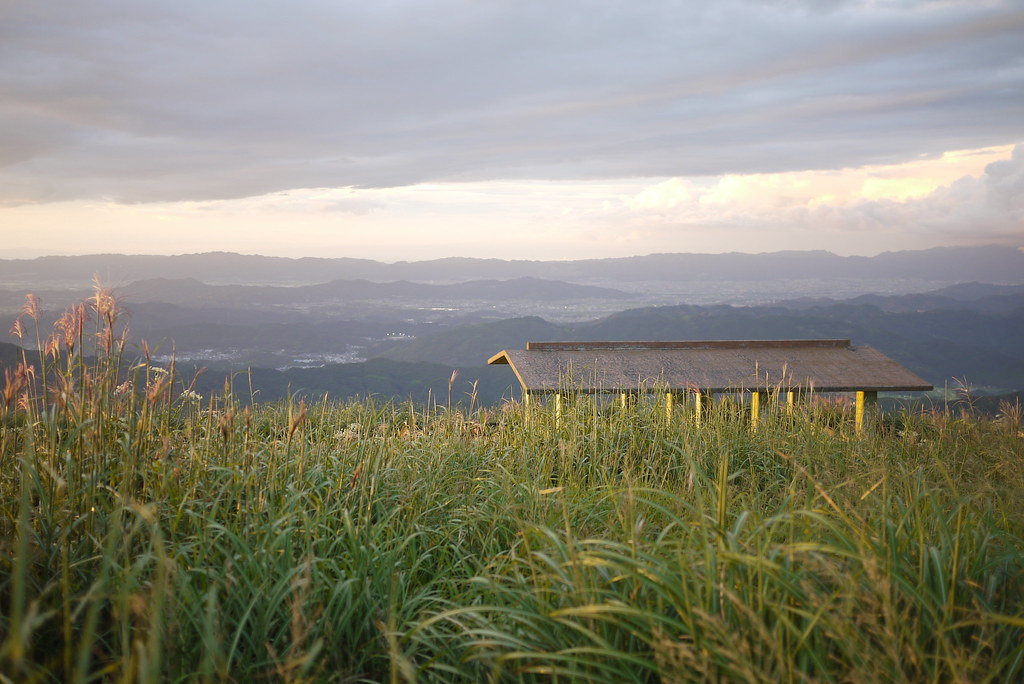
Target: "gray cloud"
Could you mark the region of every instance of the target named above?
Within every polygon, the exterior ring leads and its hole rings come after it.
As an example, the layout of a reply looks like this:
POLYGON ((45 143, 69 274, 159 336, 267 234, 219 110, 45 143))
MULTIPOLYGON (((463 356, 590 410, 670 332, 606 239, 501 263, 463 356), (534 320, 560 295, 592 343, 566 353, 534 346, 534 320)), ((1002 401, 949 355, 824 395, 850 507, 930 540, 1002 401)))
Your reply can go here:
POLYGON ((89 197, 136 201, 242 197, 300 187, 395 186, 423 181, 528 178, 584 179, 641 176, 676 176, 834 168, 901 161, 912 157, 1020 140, 1024 126, 1024 13, 1016 2, 715 2, 470 1, 341 3, 326 0, 289 3, 208 2, 146 3, 111 0, 65 2, 0 4, 0 202, 15 203, 89 197))

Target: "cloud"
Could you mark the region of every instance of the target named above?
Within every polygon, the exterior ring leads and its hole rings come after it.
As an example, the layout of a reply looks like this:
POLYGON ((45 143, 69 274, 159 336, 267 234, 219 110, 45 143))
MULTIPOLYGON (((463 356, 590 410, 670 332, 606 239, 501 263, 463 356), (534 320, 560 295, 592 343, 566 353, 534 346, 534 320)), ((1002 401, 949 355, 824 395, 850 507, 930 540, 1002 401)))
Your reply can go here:
POLYGON ((957 150, 1003 144, 1021 138, 1024 14, 1015 2, 808 2, 634 3, 626 0, 498 3, 449 0, 434 2, 343 3, 309 0, 293 3, 204 2, 150 3, 110 0, 85 3, 68 1, 4 4, 0 35, 0 203, 12 204, 90 198, 135 202, 240 198, 304 188, 388 188, 426 183, 529 179, 583 180, 764 174, 888 164, 957 150))
POLYGON ((927 196, 905 203, 898 209, 905 224, 933 234, 937 232, 948 234, 964 240, 986 236, 1019 245, 1024 235, 1024 145, 1016 145, 1011 158, 990 163, 981 177, 965 177, 936 190, 927 196))
POLYGON ((850 253, 865 253, 865 246, 894 244, 894 248, 955 243, 1001 242, 1019 246, 1024 238, 1024 144, 951 153, 935 158, 894 165, 870 166, 824 173, 806 171, 769 174, 726 175, 715 179, 668 179, 653 183, 604 207, 601 222, 607 235, 619 235, 624 225, 644 229, 647 242, 669 244, 680 235, 715 234, 718 245, 745 235, 745 249, 759 242, 779 248, 821 248, 842 243, 850 253))
POLYGON ((1009 158, 988 164, 980 176, 964 176, 924 194, 901 200, 887 197, 876 199, 869 198, 845 205, 821 206, 795 212, 793 220, 809 228, 859 233, 866 240, 884 239, 886 234, 897 232, 930 240, 933 244, 996 242, 1020 246, 1024 237, 1024 145, 1017 145, 1009 158))
POLYGON ((451 255, 514 258, 585 258, 672 251, 774 251, 782 249, 825 249, 850 255, 953 244, 1002 243, 1020 246, 1024 232, 1024 149, 1023 145, 950 152, 934 159, 820 172, 576 181, 511 180, 421 184, 387 188, 309 188, 239 199, 125 204, 82 201, 18 206, 5 211, 4 224, 21 227, 6 236, 2 248, 11 257, 52 253, 54 248, 80 253, 107 252, 168 253, 227 250, 294 256, 362 256, 384 260, 432 258, 451 255))

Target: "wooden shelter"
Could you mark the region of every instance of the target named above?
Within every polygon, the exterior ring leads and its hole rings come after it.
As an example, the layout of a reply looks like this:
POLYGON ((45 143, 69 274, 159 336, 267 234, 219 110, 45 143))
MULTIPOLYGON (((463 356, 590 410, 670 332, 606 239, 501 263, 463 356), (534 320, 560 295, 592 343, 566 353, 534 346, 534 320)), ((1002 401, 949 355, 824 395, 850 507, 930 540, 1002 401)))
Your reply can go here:
POLYGON ((735 341, 625 342, 528 342, 525 350, 503 350, 489 359, 488 364, 509 364, 521 384, 525 402, 533 395, 554 395, 559 402, 562 394, 620 394, 624 403, 628 396, 642 393, 665 392, 668 412, 672 411, 673 396, 694 394, 698 420, 715 393, 751 393, 752 420, 756 423, 761 398, 768 393, 785 394, 790 407, 798 396, 810 392, 857 392, 857 426, 862 428, 865 405, 875 404, 879 391, 931 391, 932 386, 896 362, 868 346, 852 346, 850 340, 735 341))

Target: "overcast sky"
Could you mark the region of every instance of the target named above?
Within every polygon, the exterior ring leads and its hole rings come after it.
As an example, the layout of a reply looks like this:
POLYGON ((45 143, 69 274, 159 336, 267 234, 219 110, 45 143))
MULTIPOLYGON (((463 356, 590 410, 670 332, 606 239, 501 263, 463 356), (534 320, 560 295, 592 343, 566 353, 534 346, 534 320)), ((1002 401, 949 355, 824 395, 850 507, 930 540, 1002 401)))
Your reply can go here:
POLYGON ((455 255, 537 259, 613 256, 653 253, 826 249, 845 255, 985 242, 1024 245, 1024 1, 1018 0, 649 0, 468 0, 278 1, 0 0, 0 257, 109 252, 170 254, 222 250, 290 256, 358 256, 390 261, 455 255))

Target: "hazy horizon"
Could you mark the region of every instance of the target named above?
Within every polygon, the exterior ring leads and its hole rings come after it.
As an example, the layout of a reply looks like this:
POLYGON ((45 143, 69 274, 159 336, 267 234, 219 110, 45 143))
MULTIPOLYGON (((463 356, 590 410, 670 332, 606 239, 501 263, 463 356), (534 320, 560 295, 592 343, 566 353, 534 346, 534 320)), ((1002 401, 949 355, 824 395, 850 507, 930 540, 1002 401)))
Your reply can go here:
MULTIPOLYGON (((21 256, 0 248, 0 260, 32 260, 53 257, 89 257, 112 256, 139 257, 172 257, 193 256, 207 254, 230 254, 247 257, 260 257, 298 260, 310 258, 323 259, 339 259, 346 258, 392 264, 405 262, 432 261, 447 259, 493 259, 513 261, 557 261, 592 260, 594 257, 580 257, 576 259, 556 259, 540 257, 536 258, 516 259, 497 257, 481 257, 453 254, 440 257, 425 257, 421 259, 383 259, 354 255, 330 257, 309 254, 298 256, 275 254, 265 254, 228 250, 216 250, 189 252, 139 253, 115 252, 75 253, 38 252, 38 254, 29 252, 25 255, 21 256)), ((1003 245, 989 242, 970 245, 938 245, 921 249, 887 250, 859 254, 820 249, 759 251, 727 250, 712 252, 652 252, 603 257, 611 259, 644 257, 662 254, 719 255, 737 254, 742 255, 765 255, 782 253, 801 252, 809 253, 820 252, 828 253, 841 257, 862 257, 871 258, 886 253, 924 251, 932 249, 948 249, 978 247, 1006 247, 1024 253, 1024 246, 1003 245)))

